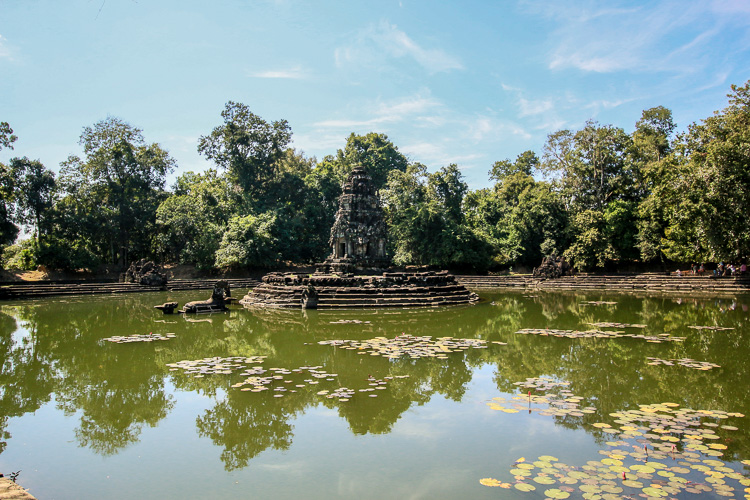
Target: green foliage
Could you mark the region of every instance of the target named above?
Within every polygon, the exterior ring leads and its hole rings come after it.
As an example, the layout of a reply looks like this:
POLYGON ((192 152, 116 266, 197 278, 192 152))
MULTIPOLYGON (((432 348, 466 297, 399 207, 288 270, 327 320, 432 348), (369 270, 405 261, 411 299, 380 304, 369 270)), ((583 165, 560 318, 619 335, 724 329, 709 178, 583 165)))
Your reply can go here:
POLYGON ((103 261, 125 267, 129 261, 151 255, 151 235, 154 231, 156 210, 164 196, 163 190, 167 174, 174 168, 174 160, 156 144, 146 144, 140 130, 113 116, 83 129, 80 141, 86 155, 83 159, 72 156, 62 164, 60 180, 64 194, 57 208, 55 234, 71 241, 82 239, 92 242, 94 252, 103 261), (83 220, 76 220, 78 216, 83 216, 83 220), (74 213, 64 213, 70 209, 74 213))
POLYGON ((14 242, 19 232, 19 228, 14 224, 15 218, 15 202, 17 197, 18 191, 17 187, 19 182, 18 177, 18 172, 0 162, 0 245, 7 245, 14 242))
POLYGON ((506 178, 515 174, 520 173, 529 176, 537 169, 540 161, 536 154, 532 151, 525 151, 518 156, 516 160, 512 162, 508 159, 498 161, 494 163, 489 175, 491 180, 498 182, 502 182, 506 178))
POLYGON ((604 267, 606 261, 610 258, 611 254, 606 235, 606 221, 602 212, 594 210, 584 210, 575 215, 571 222, 571 228, 574 235, 574 240, 570 247, 564 252, 564 256, 571 261, 576 269, 585 270, 604 267))
POLYGON ((542 257, 564 247, 566 236, 567 215, 560 196, 554 191, 549 183, 535 180, 526 173, 527 169, 513 167, 510 174, 503 177, 492 189, 480 190, 469 194, 464 203, 464 208, 468 225, 486 241, 492 245, 494 250, 494 263, 500 265, 519 263, 530 265, 538 264, 542 257), (544 243, 546 252, 541 250, 544 243))
POLYGON ((344 150, 338 150, 335 159, 327 157, 326 161, 332 163, 340 180, 340 183, 344 181, 353 167, 359 165, 363 166, 372 179, 376 190, 382 189, 388 180, 390 171, 397 171, 406 172, 408 164, 408 160, 388 138, 385 134, 371 132, 363 136, 352 133, 348 138, 344 150))
POLYGON ((491 247, 474 232, 462 222, 462 214, 455 211, 456 205, 460 206, 467 188, 456 166, 452 165, 430 175, 422 164, 409 165, 406 172, 395 170, 390 173, 388 183, 383 192, 386 218, 389 224, 389 243, 393 261, 400 265, 414 264, 447 267, 471 267, 478 270, 486 270, 490 263, 491 247))
POLYGON ((285 149, 291 140, 291 130, 285 119, 270 123, 251 112, 245 104, 229 101, 221 114, 224 124, 215 128, 208 136, 202 136, 199 142, 198 151, 228 172, 233 182, 237 183, 252 198, 262 197, 264 184, 273 177, 275 164, 282 156, 285 149))
POLYGON ((277 221, 277 217, 269 212, 257 216, 249 215, 232 217, 222 238, 216 257, 215 267, 220 268, 239 268, 267 267, 276 263, 280 257, 277 250, 278 242, 273 235, 273 227, 277 221))
POLYGON ((33 161, 24 156, 23 158, 14 158, 10 160, 10 166, 18 180, 18 187, 17 202, 19 210, 18 217, 19 222, 34 225, 38 239, 48 229, 44 224, 44 217, 53 206, 53 197, 56 186, 55 174, 46 168, 39 160, 33 161))
POLYGON ((3 148, 13 149, 13 142, 17 141, 17 136, 13 134, 13 131, 8 122, 0 122, 0 150, 5 149, 3 148))
MULTIPOLYGON (((22 157, 0 166, 0 246, 12 244, 22 225, 35 227, 35 247, 8 250, 21 265, 43 264, 55 268, 90 269, 100 264, 125 265, 136 258, 157 256, 166 261, 193 264, 203 269, 272 266, 280 261, 317 262, 329 254, 328 240, 343 182, 356 164, 364 166, 382 195, 389 234, 389 251, 396 263, 484 269, 500 265, 535 265, 548 253, 563 253, 579 269, 602 269, 606 264, 630 261, 699 261, 738 260, 750 256, 750 234, 747 230, 750 195, 750 81, 743 86, 732 86, 728 106, 674 138, 675 126, 670 109, 659 106, 644 110, 630 136, 620 128, 589 121, 581 130, 560 130, 549 135, 541 159, 531 150, 493 164, 489 173, 493 187, 471 191, 455 163, 429 174, 425 165, 410 162, 384 134, 349 135, 344 148, 318 162, 288 147, 293 135, 286 120, 267 122, 240 103, 228 102, 221 114, 223 123, 199 141, 199 152, 220 167, 222 172, 186 173, 178 178, 171 193, 164 192, 165 179, 175 163, 157 144, 146 144, 140 130, 112 116, 84 129, 80 141, 85 155, 63 161, 59 179, 39 162, 22 157)), ((16 139, 8 123, 0 122, 0 148, 12 148, 16 139)))
POLYGON ((568 207, 575 211, 591 209, 601 211, 608 203, 617 199, 632 199, 634 195, 634 180, 638 177, 632 170, 633 164, 628 161, 628 152, 631 146, 631 138, 621 129, 610 125, 600 126, 597 122, 589 121, 583 129, 574 133, 568 130, 563 130, 549 135, 544 148, 544 156, 540 168, 545 174, 553 177, 559 185, 568 207))
POLYGON ((225 176, 221 176, 214 170, 209 170, 203 174, 188 172, 178 177, 174 187, 174 194, 163 201, 156 210, 156 234, 154 238, 154 245, 156 252, 164 261, 195 265, 200 269, 213 269, 215 261, 215 254, 218 249, 223 232, 229 219, 234 213, 235 207, 232 186, 225 176))
POLYGON ((661 196, 659 201, 653 200, 643 209, 646 219, 656 213, 664 218, 664 252, 670 259, 702 261, 738 260, 750 256, 750 234, 747 229, 748 214, 750 210, 750 81, 743 86, 732 85, 728 107, 697 124, 690 126, 688 132, 678 137, 673 152, 666 163, 672 169, 656 170, 656 177, 664 187, 656 188, 651 196, 661 196), (655 207, 665 207, 660 214, 655 207))
POLYGON ((73 238, 63 238, 57 235, 48 235, 38 242, 38 246, 36 250, 36 259, 38 263, 43 264, 51 269, 80 270, 94 271, 103 261, 91 249, 90 243, 84 239, 72 237, 73 238))
POLYGON ((32 239, 26 239, 2 249, 2 269, 27 270, 32 270, 36 268, 36 241, 32 239))
POLYGON ((632 261, 637 259, 639 255, 637 244, 637 235, 638 231, 635 214, 637 209, 636 203, 632 201, 616 200, 607 206, 604 212, 605 230, 608 243, 609 258, 613 260, 624 261, 632 261))

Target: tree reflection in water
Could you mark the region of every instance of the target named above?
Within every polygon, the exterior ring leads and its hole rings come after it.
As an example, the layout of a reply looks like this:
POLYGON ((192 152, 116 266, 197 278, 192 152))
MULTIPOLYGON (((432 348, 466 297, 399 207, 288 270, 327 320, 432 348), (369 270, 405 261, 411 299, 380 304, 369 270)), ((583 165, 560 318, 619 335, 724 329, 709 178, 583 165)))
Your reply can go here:
MULTIPOLYGON (((746 296, 720 299, 536 292, 534 298, 518 293, 495 293, 477 306, 434 309, 359 311, 249 311, 237 309, 228 314, 210 315, 210 322, 191 323, 180 317, 160 316, 151 309, 152 304, 175 299, 184 302, 188 294, 160 294, 30 301, 0 305, 0 452, 6 447, 8 419, 35 411, 53 399, 61 410, 79 420, 74 434, 78 444, 107 457, 138 441, 145 426, 155 427, 173 411, 175 400, 171 387, 209 397, 214 405, 196 418, 196 433, 222 448, 221 458, 227 471, 242 468, 266 449, 287 450, 293 445, 294 420, 315 408, 330 408, 346 421, 353 435, 388 434, 407 410, 430 402, 436 394, 455 402, 463 401, 477 367, 494 366, 494 381, 500 393, 518 393, 514 382, 541 376, 570 381, 570 389, 599 411, 594 415, 553 417, 560 426, 588 429, 600 442, 607 437, 590 424, 606 420, 609 413, 645 404, 670 401, 688 407, 750 413, 750 390, 744 378, 750 371, 746 296), (312 365, 338 375, 336 381, 301 387, 275 398, 270 390, 262 393, 243 392, 230 386, 242 379, 235 375, 214 375, 197 378, 178 372, 170 372, 167 363, 211 356, 268 356, 263 366, 292 369, 312 365), (450 353, 449 359, 387 359, 317 344, 319 340, 342 339, 362 340, 381 336, 392 338, 404 332, 417 336, 479 338, 488 341, 489 348, 450 353), (634 339, 568 339, 514 334, 522 328, 587 329, 592 322, 646 323, 646 334, 668 333, 688 338, 684 343, 650 344, 634 339), (368 387, 368 377, 402 376, 372 397, 358 391, 350 402, 318 396, 318 390, 346 387, 356 390, 368 387), (645 357, 690 358, 717 363, 723 367, 706 373, 679 367, 647 366, 645 357), (119 345, 99 342, 103 336, 176 332, 173 340, 145 344, 119 345), (719 325, 736 329, 720 332, 687 329, 691 325, 719 325), (594 300, 616 301, 615 305, 581 305, 594 300), (367 320, 370 323, 339 323, 343 320, 367 320)), ((726 456, 750 457, 747 431, 734 432, 726 456)))

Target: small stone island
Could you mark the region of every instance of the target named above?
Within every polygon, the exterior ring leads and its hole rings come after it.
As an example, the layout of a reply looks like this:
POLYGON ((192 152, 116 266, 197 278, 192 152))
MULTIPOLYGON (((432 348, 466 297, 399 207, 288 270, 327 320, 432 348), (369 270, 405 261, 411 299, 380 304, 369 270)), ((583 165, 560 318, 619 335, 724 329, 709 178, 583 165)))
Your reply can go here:
POLYGON ((271 273, 264 276, 261 284, 250 291, 240 302, 244 307, 305 308, 415 307, 474 303, 479 297, 458 283, 454 276, 445 271, 435 272, 398 272, 391 270, 386 252, 386 229, 379 199, 370 177, 362 166, 354 168, 343 186, 338 209, 329 240, 332 252, 326 261, 317 265, 313 274, 286 273, 271 273))

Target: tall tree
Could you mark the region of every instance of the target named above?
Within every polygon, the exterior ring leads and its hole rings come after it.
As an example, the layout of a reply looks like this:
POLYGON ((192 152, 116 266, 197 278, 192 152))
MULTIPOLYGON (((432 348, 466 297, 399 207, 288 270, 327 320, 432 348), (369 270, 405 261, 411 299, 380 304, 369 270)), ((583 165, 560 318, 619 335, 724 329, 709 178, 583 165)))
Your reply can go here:
POLYGON ((33 225, 37 239, 47 230, 44 220, 45 216, 53 206, 53 197, 56 186, 56 182, 54 173, 37 160, 32 161, 26 157, 11 159, 10 166, 16 173, 19 186, 17 197, 17 202, 19 206, 19 219, 21 223, 33 225))
POLYGON ((124 267, 129 262, 131 252, 137 257, 149 255, 156 210, 163 197, 166 175, 174 169, 174 160, 157 143, 147 144, 143 138, 141 130, 115 117, 109 117, 90 127, 85 127, 79 142, 83 147, 85 158, 72 156, 62 164, 61 181, 69 197, 78 198, 72 207, 82 204, 79 208, 89 212, 94 219, 93 226, 84 224, 87 221, 73 222, 77 226, 73 232, 96 242, 99 254, 104 261, 124 267))
POLYGON ((19 182, 16 171, 0 162, 0 246, 8 245, 14 242, 19 232, 19 227, 14 223, 15 219, 15 204, 17 196, 17 187, 19 182))
POLYGON ((665 191, 673 181, 676 173, 674 158, 669 157, 672 150, 671 137, 676 127, 672 119, 672 114, 669 109, 660 106, 643 111, 641 119, 637 122, 633 137, 632 159, 641 175, 639 180, 642 196, 637 209, 637 244, 642 260, 658 260, 665 264, 664 239, 668 223, 666 215, 668 209, 665 198, 665 191))
MULTIPOLYGON (((13 222, 13 204, 15 201, 17 178, 16 174, 14 170, 0 162, 0 246, 11 244, 17 237, 19 229, 13 222)), ((13 149, 13 142, 17 141, 17 136, 13 135, 13 130, 7 122, 0 122, 0 151, 4 148, 13 149)))
POLYGON ((197 151, 227 171, 233 180, 248 194, 255 199, 262 197, 265 183, 273 177, 275 164, 282 156, 292 137, 291 130, 286 120, 281 120, 270 123, 251 112, 245 104, 229 101, 221 114, 224 123, 216 128, 207 136, 201 136, 197 151))
POLYGON ((464 203, 467 224, 493 247, 495 265, 505 265, 517 263, 536 266, 544 255, 561 252, 565 248, 566 240, 565 233, 567 217, 560 195, 546 181, 536 181, 531 174, 537 167, 539 160, 533 152, 527 151, 518 156, 515 161, 506 160, 495 162, 489 176, 496 181, 492 189, 479 190, 469 194, 464 203))
MULTIPOLYGON (((388 180, 389 171, 396 171, 407 172, 408 160, 388 138, 385 134, 371 132, 365 135, 357 135, 353 133, 347 138, 346 147, 342 150, 338 150, 335 159, 335 163, 338 174, 342 182, 346 178, 353 167, 359 165, 363 166, 372 179, 376 190, 382 189, 388 180)), ((333 157, 328 159, 333 161, 333 157)))
POLYGON ((467 189, 459 170, 454 164, 430 175, 422 164, 411 164, 404 173, 396 169, 390 172, 388 183, 383 191, 384 209, 389 228, 389 244, 394 262, 403 265, 407 264, 428 265, 444 267, 470 267, 484 271, 490 263, 490 246, 462 222, 463 214, 455 212, 456 207, 462 207, 464 194, 467 189))
POLYGON ((714 261, 747 258, 750 254, 750 233, 747 229, 750 206, 750 80, 744 86, 732 85, 727 107, 699 123, 691 125, 688 132, 676 140, 674 157, 681 173, 665 195, 671 201, 670 224, 666 232, 668 247, 666 253, 673 259, 714 261))
POLYGON ((617 199, 629 199, 633 197, 633 177, 627 157, 631 139, 622 129, 608 125, 602 126, 593 121, 588 121, 583 129, 574 133, 569 130, 563 130, 549 135, 544 148, 544 159, 539 168, 558 182, 570 208, 578 210, 592 209, 602 211, 606 204, 617 199))

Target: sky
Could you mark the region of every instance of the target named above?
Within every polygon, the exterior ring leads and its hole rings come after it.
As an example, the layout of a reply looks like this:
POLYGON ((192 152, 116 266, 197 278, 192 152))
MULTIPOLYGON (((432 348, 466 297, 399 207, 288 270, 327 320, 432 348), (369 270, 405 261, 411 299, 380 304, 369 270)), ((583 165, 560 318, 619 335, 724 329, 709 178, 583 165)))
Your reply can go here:
POLYGON ((14 150, 0 150, 0 162, 17 155, 38 159, 55 172, 69 155, 82 155, 78 141, 83 128, 113 115, 141 129, 146 140, 166 148, 179 165, 169 180, 186 171, 201 171, 214 166, 197 152, 198 139, 222 123, 221 112, 228 101, 241 102, 267 121, 287 120, 293 133, 293 148, 319 160, 343 148, 349 134, 383 133, 412 161, 422 162, 431 172, 455 162, 473 190, 491 185, 488 174, 493 163, 532 150, 541 155, 548 134, 561 129, 580 130, 589 119, 632 131, 643 110, 659 105, 671 109, 679 131, 725 107, 731 84, 743 85, 750 77, 750 0, 607 1, 567 0, 377 0, 313 1, 285 0, 0 0, 0 121, 8 121, 18 138, 14 150))

